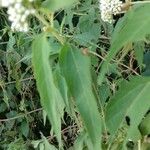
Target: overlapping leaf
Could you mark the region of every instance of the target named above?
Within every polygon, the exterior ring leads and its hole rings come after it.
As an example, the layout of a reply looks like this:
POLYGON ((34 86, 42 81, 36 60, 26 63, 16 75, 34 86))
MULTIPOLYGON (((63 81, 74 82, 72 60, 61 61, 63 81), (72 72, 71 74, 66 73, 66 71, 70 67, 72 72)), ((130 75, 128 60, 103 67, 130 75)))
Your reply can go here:
POLYGON ((110 101, 106 109, 106 123, 110 133, 113 136, 117 133, 118 129, 122 127, 124 122, 125 122, 125 117, 128 117, 130 121, 130 125, 128 130, 127 133, 127 137, 131 139, 135 139, 140 138, 140 133, 138 129, 138 125, 139 125, 142 119, 150 107, 150 91, 149 93, 150 85, 150 78, 146 77, 135 77, 128 82, 124 82, 121 86, 119 90, 116 94, 110 101))
POLYGON ((93 144, 93 149, 96 150, 100 150, 101 125, 101 121, 97 105, 96 100, 92 91, 92 82, 90 68, 90 58, 87 56, 83 55, 80 51, 73 47, 69 46, 65 46, 62 50, 60 56, 60 65, 70 91, 76 103, 78 109, 80 113, 86 128, 89 136, 93 144))
POLYGON ((60 144, 61 142, 61 118, 63 107, 61 104, 62 104, 62 98, 59 92, 54 83, 53 79, 52 72, 49 62, 49 56, 50 48, 49 44, 45 35, 40 35, 34 40, 32 48, 33 56, 32 55, 32 60, 34 71, 35 78, 37 83, 37 87, 40 95, 41 101, 41 103, 47 114, 51 123, 55 133, 60 144))

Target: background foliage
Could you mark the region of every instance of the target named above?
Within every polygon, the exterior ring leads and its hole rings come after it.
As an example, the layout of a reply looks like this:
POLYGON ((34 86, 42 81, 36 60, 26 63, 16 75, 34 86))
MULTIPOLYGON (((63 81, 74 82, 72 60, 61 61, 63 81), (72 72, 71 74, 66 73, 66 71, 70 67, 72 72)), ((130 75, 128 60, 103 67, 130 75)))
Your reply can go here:
POLYGON ((100 19, 99 2, 96 0, 65 0, 61 2, 58 0, 49 0, 43 1, 37 0, 34 5, 39 13, 29 19, 31 27, 29 33, 11 32, 10 27, 5 8, 0 10, 0 82, 0 149, 17 150, 37 149, 42 150, 53 150, 61 149, 74 150, 90 149, 88 150, 123 149, 138 149, 146 150, 150 149, 149 135, 150 133, 150 115, 149 111, 150 107, 150 95, 149 91, 150 87, 150 30, 149 26, 150 20, 150 4, 137 4, 133 6, 124 14, 119 14, 114 17, 114 24, 109 24, 105 23, 100 19))

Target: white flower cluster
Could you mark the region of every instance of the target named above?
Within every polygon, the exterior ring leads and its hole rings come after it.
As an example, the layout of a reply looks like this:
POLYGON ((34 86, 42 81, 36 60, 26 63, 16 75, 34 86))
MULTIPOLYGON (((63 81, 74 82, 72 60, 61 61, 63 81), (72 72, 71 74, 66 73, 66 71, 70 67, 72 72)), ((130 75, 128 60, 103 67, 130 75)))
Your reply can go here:
POLYGON ((103 21, 111 23, 113 20, 113 14, 115 15, 121 11, 122 5, 122 1, 118 0, 100 0, 100 5, 101 17, 103 21))
MULTIPOLYGON (((1 5, 2 7, 6 7, 8 9, 7 12, 9 16, 9 18, 8 18, 11 23, 11 28, 13 31, 28 32, 29 28, 28 22, 27 21, 27 17, 31 14, 35 13, 35 10, 33 9, 29 9, 24 6, 23 6, 22 2, 24 1, 22 0, 1 0, 1 5)), ((29 2, 33 2, 35 0, 28 0, 29 2)))

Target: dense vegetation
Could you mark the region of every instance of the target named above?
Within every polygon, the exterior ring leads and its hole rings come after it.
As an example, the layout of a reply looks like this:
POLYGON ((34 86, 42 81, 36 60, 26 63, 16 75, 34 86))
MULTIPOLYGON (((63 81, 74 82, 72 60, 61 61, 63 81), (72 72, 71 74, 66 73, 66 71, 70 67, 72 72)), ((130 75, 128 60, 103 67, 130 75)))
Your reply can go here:
MULTIPOLYGON (((105 15, 105 9, 102 15, 102 7, 99 3, 107 2, 107 0, 44 0, 36 0, 34 1, 22 0, 22 6, 16 6, 22 8, 22 12, 27 12, 25 18, 28 22, 21 21, 21 26, 17 25, 13 17, 17 15, 12 13, 12 3, 9 7, 1 0, 0 4, 6 5, 0 9, 0 149, 5 150, 30 150, 34 149, 41 150, 87 150, 122 150, 126 149, 131 150, 150 150, 150 43, 150 30, 149 26, 150 22, 150 5, 149 1, 141 1, 119 3, 119 9, 112 10, 108 20, 105 15)), ((111 0, 117 3, 118 1, 111 0)))

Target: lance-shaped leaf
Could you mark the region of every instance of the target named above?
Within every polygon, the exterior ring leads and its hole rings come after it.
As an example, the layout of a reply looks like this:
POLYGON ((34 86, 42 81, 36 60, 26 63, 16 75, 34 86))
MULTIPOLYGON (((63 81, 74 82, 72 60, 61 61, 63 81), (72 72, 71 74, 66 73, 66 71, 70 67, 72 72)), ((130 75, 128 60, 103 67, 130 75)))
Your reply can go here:
POLYGON ((61 52, 60 57, 60 66, 67 82, 67 84, 72 95, 75 100, 75 102, 80 113, 89 136, 93 144, 93 149, 96 150, 100 150, 100 146, 101 128, 101 123, 100 114, 99 114, 97 105, 95 97, 92 91, 92 83, 90 66, 91 66, 90 60, 89 56, 85 55, 84 55, 77 49, 73 47, 69 46, 64 46, 64 47, 61 52))
POLYGON ((101 84, 103 81, 105 75, 108 70, 108 67, 109 63, 111 60, 123 46, 129 42, 133 42, 138 41, 142 39, 147 35, 150 34, 150 26, 149 28, 150 22, 150 15, 149 11, 150 9, 150 5, 149 3, 147 4, 143 4, 135 6, 125 14, 125 16, 120 20, 116 26, 113 34, 112 37, 111 47, 106 57, 106 61, 103 63, 100 74, 98 79, 98 83, 101 84))
POLYGON ((53 79, 52 71, 49 62, 49 53, 51 48, 50 48, 49 44, 45 35, 40 35, 33 41, 32 50, 32 61, 34 70, 34 74, 36 81, 38 90, 40 95, 41 101, 41 103, 43 107, 46 112, 51 123, 55 133, 57 137, 57 139, 61 144, 61 115, 63 107, 64 106, 59 106, 57 105, 62 103, 58 102, 61 100, 62 102, 61 96, 58 90, 55 86, 53 79), (59 108, 62 107, 62 109, 59 108))
POLYGON ((135 140, 140 137, 140 133, 138 129, 138 125, 139 125, 142 119, 150 107, 150 91, 149 93, 150 87, 150 78, 146 77, 135 77, 128 82, 123 82, 119 90, 113 98, 111 99, 106 108, 106 124, 108 128, 110 133, 112 136, 116 134, 118 130, 118 129, 122 127, 125 121, 125 117, 128 117, 130 126, 129 125, 129 129, 127 131, 127 138, 129 138, 135 140))

